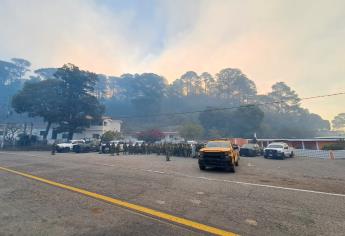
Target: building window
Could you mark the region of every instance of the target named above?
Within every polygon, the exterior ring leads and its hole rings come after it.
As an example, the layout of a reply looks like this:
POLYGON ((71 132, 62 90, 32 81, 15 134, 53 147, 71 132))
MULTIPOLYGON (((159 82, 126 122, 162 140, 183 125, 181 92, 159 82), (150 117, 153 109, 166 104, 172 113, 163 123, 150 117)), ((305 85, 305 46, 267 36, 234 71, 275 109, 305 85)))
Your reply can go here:
POLYGON ((40 131, 40 136, 44 136, 45 135, 45 131, 40 131))
POLYGON ((98 134, 94 134, 91 136, 95 139, 99 139, 100 137, 100 135, 98 134))
POLYGON ((68 133, 63 133, 62 136, 63 139, 67 139, 68 137, 68 133))

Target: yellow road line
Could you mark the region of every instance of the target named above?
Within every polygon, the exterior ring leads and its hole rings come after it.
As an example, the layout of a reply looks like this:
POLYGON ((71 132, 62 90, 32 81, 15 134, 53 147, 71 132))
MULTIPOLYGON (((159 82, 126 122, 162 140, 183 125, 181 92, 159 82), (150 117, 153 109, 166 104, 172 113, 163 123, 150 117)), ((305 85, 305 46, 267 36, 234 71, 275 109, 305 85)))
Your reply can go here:
POLYGON ((202 231, 217 235, 222 235, 233 236, 237 235, 237 234, 200 223, 179 217, 162 212, 145 207, 127 202, 109 197, 99 194, 85 190, 63 184, 46 179, 25 173, 6 168, 0 166, 0 170, 6 171, 12 173, 32 179, 54 186, 65 189, 75 192, 97 199, 114 204, 119 206, 155 217, 186 226, 202 231))

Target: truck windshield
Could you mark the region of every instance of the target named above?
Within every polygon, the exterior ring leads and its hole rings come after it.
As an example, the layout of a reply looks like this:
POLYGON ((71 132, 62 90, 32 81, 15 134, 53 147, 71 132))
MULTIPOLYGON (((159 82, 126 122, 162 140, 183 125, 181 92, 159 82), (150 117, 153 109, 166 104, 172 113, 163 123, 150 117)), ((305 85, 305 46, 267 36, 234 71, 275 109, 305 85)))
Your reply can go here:
POLYGON ((229 142, 214 141, 214 142, 212 141, 210 142, 208 142, 206 146, 206 147, 211 148, 215 147, 224 148, 228 148, 229 146, 229 142))
POLYGON ((269 145, 268 148, 283 148, 283 146, 281 145, 271 144, 273 145, 269 145))

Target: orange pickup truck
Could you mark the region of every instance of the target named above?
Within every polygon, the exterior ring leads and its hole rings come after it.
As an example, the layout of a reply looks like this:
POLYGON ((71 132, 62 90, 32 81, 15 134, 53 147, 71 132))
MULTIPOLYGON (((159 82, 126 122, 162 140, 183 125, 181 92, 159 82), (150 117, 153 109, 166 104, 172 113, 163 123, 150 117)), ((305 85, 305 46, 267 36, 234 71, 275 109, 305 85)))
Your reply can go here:
POLYGON ((204 170, 208 167, 223 168, 231 172, 235 172, 235 166, 238 166, 239 156, 238 146, 232 144, 230 140, 226 139, 216 139, 208 141, 205 147, 201 149, 199 153, 199 157, 198 161, 200 170, 204 170))

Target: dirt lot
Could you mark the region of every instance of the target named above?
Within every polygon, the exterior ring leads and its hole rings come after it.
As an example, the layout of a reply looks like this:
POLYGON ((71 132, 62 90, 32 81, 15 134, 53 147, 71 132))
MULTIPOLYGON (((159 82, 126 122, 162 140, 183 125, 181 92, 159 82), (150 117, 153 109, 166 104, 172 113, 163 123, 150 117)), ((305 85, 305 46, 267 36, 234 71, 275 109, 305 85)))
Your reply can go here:
MULTIPOLYGON (((164 156, 112 156, 93 153, 83 154, 58 154, 54 156, 47 152, 0 152, 0 166, 27 173, 47 179, 125 201, 218 228, 243 235, 342 235, 345 230, 345 160, 326 160, 299 158, 280 160, 267 160, 261 157, 249 158, 242 158, 235 174, 217 170, 199 171, 196 159, 173 157, 170 162, 166 162, 164 156)), ((204 234, 204 231, 171 222, 122 208, 96 199, 42 183, 0 169, 0 231, 0 235, 158 235, 183 235, 204 234)))

